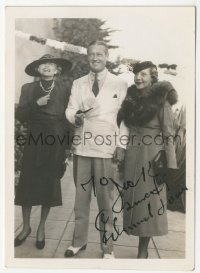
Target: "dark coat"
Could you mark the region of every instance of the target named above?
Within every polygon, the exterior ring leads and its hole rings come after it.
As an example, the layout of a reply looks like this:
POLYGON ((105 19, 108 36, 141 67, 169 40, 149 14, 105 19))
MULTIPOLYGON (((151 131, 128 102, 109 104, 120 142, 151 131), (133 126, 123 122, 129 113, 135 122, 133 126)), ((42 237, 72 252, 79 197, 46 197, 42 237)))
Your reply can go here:
POLYGON ((65 149, 70 149, 70 126, 65 117, 65 110, 67 106, 70 94, 63 83, 56 81, 53 91, 51 92, 50 99, 47 105, 43 106, 38 106, 36 102, 38 98, 46 95, 40 87, 38 82, 29 83, 22 86, 20 101, 16 113, 16 118, 21 122, 27 122, 28 131, 26 137, 20 177, 16 192, 15 200, 15 204, 20 205, 37 205, 56 206, 62 204, 60 179, 62 170, 62 164, 64 160, 65 149))

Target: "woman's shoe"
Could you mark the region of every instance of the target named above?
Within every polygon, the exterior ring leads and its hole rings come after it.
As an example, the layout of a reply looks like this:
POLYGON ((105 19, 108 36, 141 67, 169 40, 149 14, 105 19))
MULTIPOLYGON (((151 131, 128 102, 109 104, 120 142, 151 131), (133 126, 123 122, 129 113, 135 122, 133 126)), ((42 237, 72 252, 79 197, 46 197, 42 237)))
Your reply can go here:
POLYGON ((41 241, 36 240, 36 243, 35 244, 37 249, 43 249, 45 245, 45 238, 41 241))
POLYGON ((18 236, 16 237, 14 241, 14 245, 15 247, 19 246, 24 242, 31 232, 31 228, 29 228, 29 232, 28 233, 24 238, 20 239, 19 240, 18 236))

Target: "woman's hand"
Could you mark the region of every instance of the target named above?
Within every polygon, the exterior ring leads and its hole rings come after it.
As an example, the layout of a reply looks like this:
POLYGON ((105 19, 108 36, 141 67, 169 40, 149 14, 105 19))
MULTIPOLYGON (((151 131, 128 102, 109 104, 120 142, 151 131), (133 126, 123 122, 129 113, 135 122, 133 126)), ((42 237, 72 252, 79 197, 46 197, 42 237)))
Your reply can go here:
POLYGON ((40 97, 36 102, 39 106, 47 105, 47 104, 50 99, 50 94, 48 94, 48 95, 40 97))
POLYGON ((168 180, 173 180, 175 177, 178 171, 178 169, 167 168, 167 176, 168 180))

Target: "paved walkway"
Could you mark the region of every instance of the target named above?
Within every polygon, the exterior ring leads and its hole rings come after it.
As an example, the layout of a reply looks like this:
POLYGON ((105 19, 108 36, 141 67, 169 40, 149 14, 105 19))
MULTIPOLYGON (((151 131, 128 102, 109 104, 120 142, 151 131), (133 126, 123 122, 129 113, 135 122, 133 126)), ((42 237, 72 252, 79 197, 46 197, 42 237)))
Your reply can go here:
MULTIPOLYGON (((15 248, 15 258, 64 258, 64 253, 67 247, 71 245, 74 226, 74 215, 73 210, 75 191, 72 175, 72 167, 69 167, 66 173, 62 180, 62 184, 63 206, 52 208, 48 217, 46 224, 46 244, 43 250, 36 249, 35 244, 37 227, 39 222, 40 211, 40 207, 33 207, 31 218, 31 224, 32 232, 24 243, 20 246, 15 248)), ((185 257, 185 214, 168 211, 169 232, 167 236, 155 237, 151 239, 149 247, 149 258, 154 259, 162 258, 169 259, 177 259, 185 257)), ((98 212, 96 201, 94 197, 92 198, 91 207, 88 244, 86 250, 80 252, 75 258, 102 258, 102 253, 100 247, 100 240, 99 233, 94 226, 94 222, 98 212)), ((137 258, 137 252, 138 238, 134 236, 127 236, 124 232, 114 244, 114 252, 116 258, 137 258)), ((15 236, 21 231, 22 223, 21 208, 16 205, 15 212, 15 236)), ((122 217, 118 214, 118 219, 119 227, 122 228, 122 217)))

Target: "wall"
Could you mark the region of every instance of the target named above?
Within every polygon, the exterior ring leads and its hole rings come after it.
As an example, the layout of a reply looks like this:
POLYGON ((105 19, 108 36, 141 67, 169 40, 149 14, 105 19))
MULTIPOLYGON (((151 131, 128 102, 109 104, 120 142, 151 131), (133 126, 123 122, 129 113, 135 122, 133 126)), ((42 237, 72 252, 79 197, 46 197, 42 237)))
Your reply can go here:
MULTIPOLYGON (((39 58, 46 53, 50 53, 54 54, 56 52, 49 47, 44 45, 38 44, 34 42, 17 37, 16 36, 15 45, 15 98, 15 102, 18 103, 22 84, 33 81, 35 79, 25 74, 24 70, 27 64, 39 58)), ((52 27, 53 27, 53 19, 16 19, 15 27, 17 31, 18 30, 32 34, 36 36, 46 38, 55 39, 52 27)))

